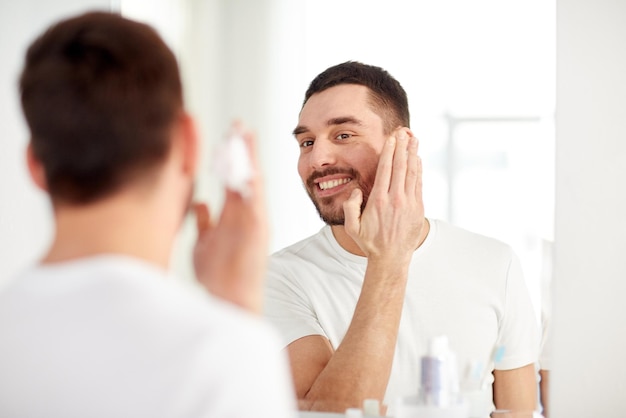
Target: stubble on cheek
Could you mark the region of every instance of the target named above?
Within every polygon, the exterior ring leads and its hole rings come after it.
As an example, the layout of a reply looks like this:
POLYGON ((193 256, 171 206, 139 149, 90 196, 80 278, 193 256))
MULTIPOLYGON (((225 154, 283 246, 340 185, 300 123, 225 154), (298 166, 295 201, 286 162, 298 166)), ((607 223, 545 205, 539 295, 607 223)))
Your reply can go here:
POLYGON ((350 177, 355 184, 354 188, 358 188, 362 191, 363 199, 361 206, 361 214, 365 208, 374 185, 375 178, 381 151, 368 144, 365 150, 361 149, 361 159, 364 163, 360 169, 350 168, 331 167, 322 171, 316 171, 310 174, 305 181, 302 175, 303 185, 306 191, 314 205, 320 217, 326 224, 333 225, 344 225, 345 219, 343 205, 338 202, 339 196, 334 196, 318 198, 316 194, 319 186, 313 180, 324 176, 338 174, 345 174, 350 177))
MULTIPOLYGON (((345 221, 343 206, 339 201, 340 195, 325 197, 317 197, 316 193, 318 185, 310 179, 304 186, 320 217, 323 222, 329 225, 344 225, 345 221)), ((367 172, 365 179, 353 169, 351 173, 352 180, 356 185, 362 192, 363 196, 363 200, 361 206, 362 213, 366 205, 372 189, 375 176, 375 172, 367 172)), ((348 199, 349 195, 344 198, 348 199)))

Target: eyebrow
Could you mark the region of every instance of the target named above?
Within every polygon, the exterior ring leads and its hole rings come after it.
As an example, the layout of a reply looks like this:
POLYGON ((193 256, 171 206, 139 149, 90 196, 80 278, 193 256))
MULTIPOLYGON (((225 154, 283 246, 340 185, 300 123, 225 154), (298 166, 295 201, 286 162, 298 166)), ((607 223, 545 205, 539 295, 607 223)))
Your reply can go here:
MULTIPOLYGON (((334 118, 329 119, 326 123, 327 126, 333 126, 346 124, 350 124, 358 126, 362 126, 364 124, 360 120, 354 117, 350 116, 344 116, 340 117, 334 118)), ((296 136, 302 133, 307 132, 311 129, 303 125, 299 125, 293 130, 292 135, 296 136)))

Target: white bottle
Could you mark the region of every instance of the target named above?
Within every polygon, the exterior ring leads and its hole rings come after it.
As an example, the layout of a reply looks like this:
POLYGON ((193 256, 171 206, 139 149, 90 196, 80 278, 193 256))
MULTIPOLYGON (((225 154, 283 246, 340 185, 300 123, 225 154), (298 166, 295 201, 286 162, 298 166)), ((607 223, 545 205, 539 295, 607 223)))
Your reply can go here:
POLYGON ((421 358, 421 378, 420 397, 424 405, 430 405, 440 407, 446 407, 450 405, 451 401, 451 375, 449 358, 450 352, 448 345, 448 340, 446 336, 437 336, 430 340, 428 353, 421 358))
POLYGON ((430 341, 428 351, 421 359, 421 368, 420 389, 417 396, 397 399, 396 418, 468 418, 468 406, 459 395, 459 388, 456 364, 456 358, 448 345, 448 338, 444 336, 437 336, 430 341))

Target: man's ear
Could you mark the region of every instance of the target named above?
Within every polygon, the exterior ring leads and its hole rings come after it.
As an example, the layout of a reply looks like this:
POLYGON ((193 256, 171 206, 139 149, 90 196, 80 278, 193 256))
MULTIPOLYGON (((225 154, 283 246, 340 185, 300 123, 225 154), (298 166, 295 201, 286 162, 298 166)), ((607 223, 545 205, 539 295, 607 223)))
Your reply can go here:
POLYGON ((198 164, 199 156, 199 138, 198 133, 194 119, 187 113, 183 113, 179 118, 176 137, 177 144, 180 148, 183 163, 182 168, 184 172, 192 177, 195 176, 198 164))
POLYGON ((38 188, 46 192, 48 192, 47 181, 44 168, 41 162, 36 157, 33 149, 32 142, 29 142, 26 152, 26 160, 29 173, 32 180, 38 188))

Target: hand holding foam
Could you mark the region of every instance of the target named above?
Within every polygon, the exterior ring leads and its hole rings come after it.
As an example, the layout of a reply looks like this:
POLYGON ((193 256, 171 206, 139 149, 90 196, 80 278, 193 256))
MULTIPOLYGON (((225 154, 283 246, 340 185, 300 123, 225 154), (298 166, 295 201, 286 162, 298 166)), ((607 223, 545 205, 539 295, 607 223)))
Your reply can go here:
POLYGON ((259 315, 262 307, 264 280, 269 241, 269 228, 266 210, 262 174, 259 170, 255 135, 237 122, 230 131, 239 135, 226 139, 216 154, 214 169, 226 186, 224 201, 221 212, 218 217, 210 216, 207 205, 200 203, 195 204, 198 236, 194 251, 194 268, 199 282, 211 293, 259 315))
POLYGON ((244 198, 249 197, 250 193, 249 181, 252 179, 254 172, 248 149, 245 141, 240 133, 233 129, 225 140, 218 145, 215 151, 214 158, 214 172, 226 187, 231 190, 237 192, 244 198))

